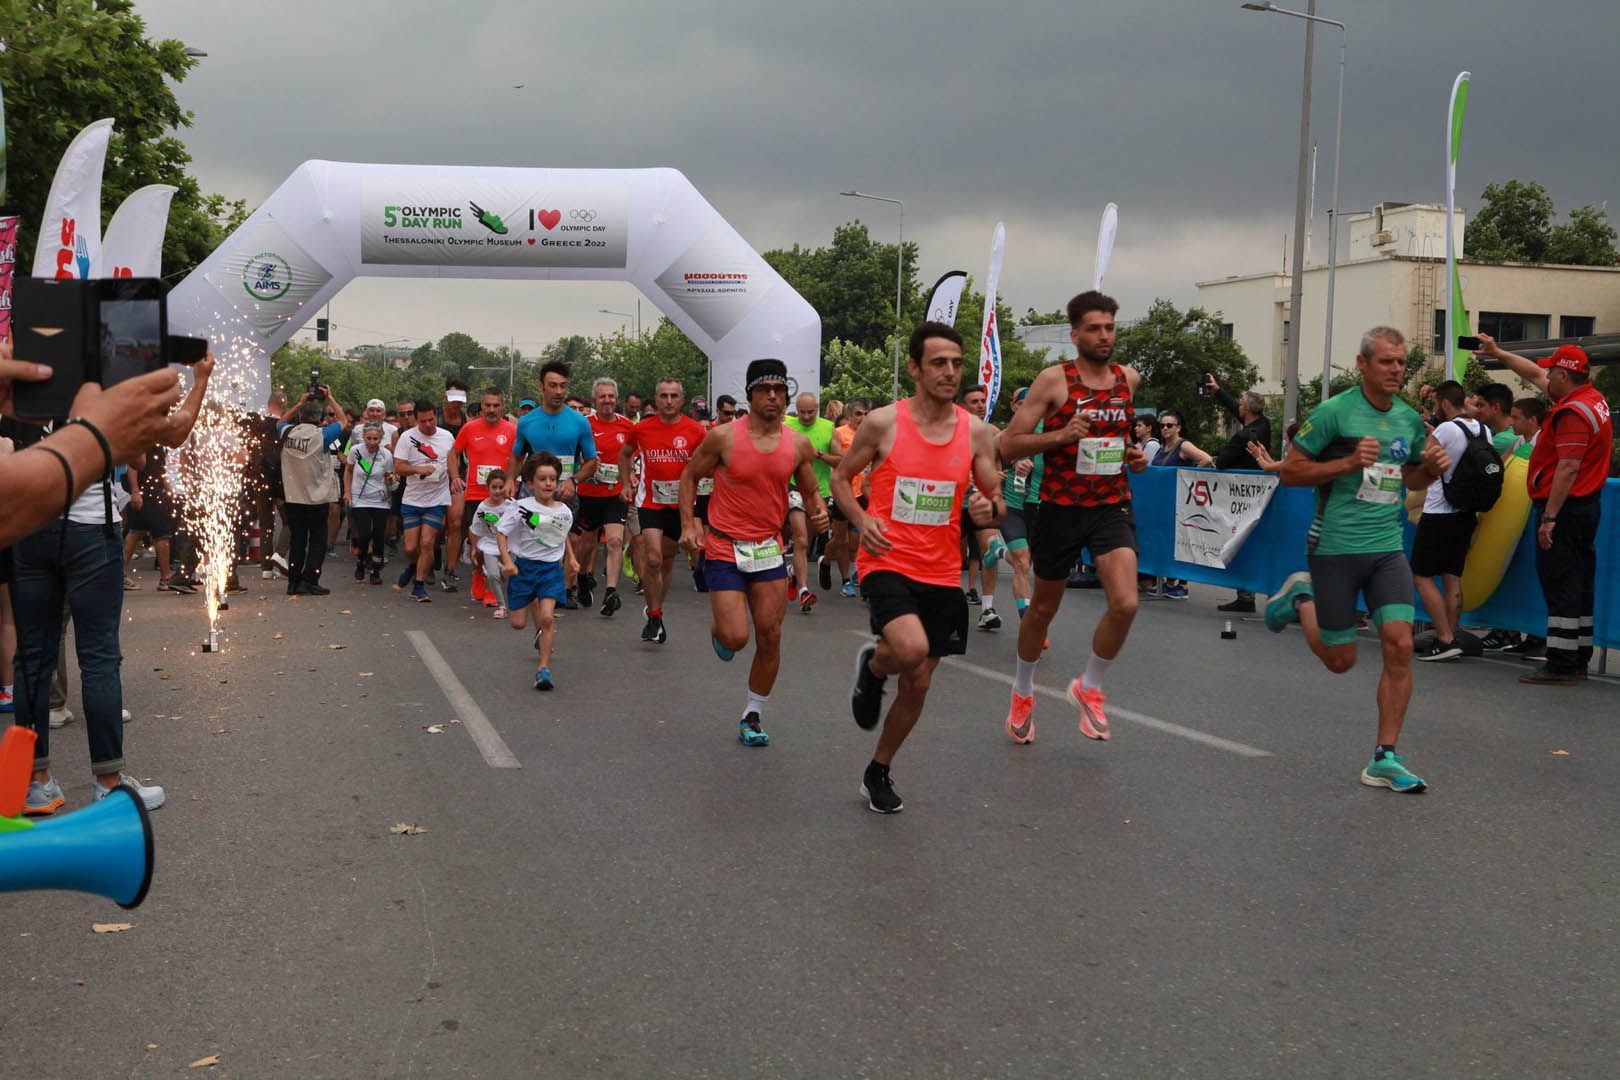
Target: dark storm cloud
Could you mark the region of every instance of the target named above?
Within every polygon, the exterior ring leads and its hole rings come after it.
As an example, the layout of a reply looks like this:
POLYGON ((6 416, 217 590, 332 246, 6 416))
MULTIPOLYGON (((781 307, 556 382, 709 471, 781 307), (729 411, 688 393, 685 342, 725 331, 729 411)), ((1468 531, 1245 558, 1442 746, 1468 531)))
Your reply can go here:
MULTIPOLYGON (((1126 3, 619 3, 579 4, 396 2, 246 6, 151 0, 140 5, 154 31, 205 47, 210 55, 181 89, 198 122, 186 138, 206 185, 258 201, 304 158, 613 167, 675 165, 757 246, 825 243, 833 224, 860 215, 880 238, 893 238, 893 208, 837 197, 848 186, 905 198, 907 236, 922 243, 924 277, 957 263, 980 274, 993 221, 1009 222, 1004 295, 1017 306, 1055 307, 1089 270, 1097 214, 1110 198, 1122 206, 1121 238, 1110 282, 1131 309, 1160 294, 1190 301, 1195 279, 1274 267, 1292 222, 1304 22, 1240 10, 1237 1, 1126 3)), ((1347 213, 1381 200, 1442 200, 1445 98, 1457 70, 1474 71, 1458 200, 1471 207, 1487 180, 1539 178, 1563 208, 1610 198, 1618 121, 1602 82, 1620 19, 1613 0, 1542 4, 1331 0, 1318 13, 1350 22, 1342 201, 1347 213)), ((1312 136, 1321 144, 1317 208, 1329 203, 1338 31, 1317 32, 1312 136)))

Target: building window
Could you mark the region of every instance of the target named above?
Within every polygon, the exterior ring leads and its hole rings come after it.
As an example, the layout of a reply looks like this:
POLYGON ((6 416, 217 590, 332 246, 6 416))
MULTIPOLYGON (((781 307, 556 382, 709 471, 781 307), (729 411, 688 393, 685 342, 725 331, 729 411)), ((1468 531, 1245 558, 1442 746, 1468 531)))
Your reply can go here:
MULTIPOLYGON (((1234 336, 1234 323, 1221 323, 1219 329, 1219 338, 1226 340, 1232 340, 1234 336)), ((1592 320, 1587 320, 1589 327, 1592 320)))
POLYGON ((1482 311, 1477 314, 1477 329, 1500 341, 1513 342, 1548 339, 1549 316, 1542 314, 1510 313, 1482 311))
POLYGON ((1290 320, 1284 320, 1282 324, 1282 343, 1286 346, 1290 339, 1290 320))
POLYGON ((1560 317, 1560 337, 1580 337, 1592 335, 1595 331, 1595 318, 1590 316, 1572 316, 1566 315, 1560 317))
POLYGON ((1445 339, 1446 319, 1446 311, 1442 308, 1436 308, 1434 312, 1433 332, 1430 353, 1441 356, 1447 352, 1445 339))

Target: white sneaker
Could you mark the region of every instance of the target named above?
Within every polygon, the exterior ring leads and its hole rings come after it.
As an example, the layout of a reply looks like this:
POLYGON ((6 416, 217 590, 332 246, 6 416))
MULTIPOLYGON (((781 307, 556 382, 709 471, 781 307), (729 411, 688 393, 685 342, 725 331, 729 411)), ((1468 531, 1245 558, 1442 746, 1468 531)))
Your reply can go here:
POLYGON ((133 719, 131 712, 127 709, 122 709, 122 722, 127 723, 133 719))
POLYGON ((58 709, 51 709, 49 716, 49 726, 53 729, 61 728, 74 720, 74 713, 65 706, 58 709))
MULTIPOLYGON (((140 799, 147 810, 154 810, 163 806, 165 802, 165 793, 162 787, 154 785, 143 785, 134 777, 126 773, 120 773, 120 785, 127 788, 140 799)), ((98 779, 93 785, 94 790, 93 801, 98 801, 108 796, 114 789, 103 787, 98 779)))
POLYGON ((289 569, 287 559, 278 552, 272 556, 271 561, 276 567, 282 575, 286 575, 289 569))
POLYGON ((275 571, 267 569, 261 570, 261 579, 268 580, 276 577, 275 571))

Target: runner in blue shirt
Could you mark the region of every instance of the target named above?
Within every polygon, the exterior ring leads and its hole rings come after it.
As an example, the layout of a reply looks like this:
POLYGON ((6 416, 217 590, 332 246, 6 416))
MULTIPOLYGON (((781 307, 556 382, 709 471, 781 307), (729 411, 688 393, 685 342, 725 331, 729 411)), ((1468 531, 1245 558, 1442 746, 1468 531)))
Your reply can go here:
MULTIPOLYGON (((543 451, 554 454, 563 466, 554 498, 567 506, 577 522, 579 509, 575 485, 593 476, 598 466, 596 446, 588 418, 566 406, 571 366, 559 359, 544 363, 540 371, 541 406, 520 417, 517 423, 508 476, 522 476, 521 466, 527 456, 543 451)), ((576 610, 575 585, 577 573, 572 560, 564 560, 567 567, 567 599, 563 607, 576 610)))

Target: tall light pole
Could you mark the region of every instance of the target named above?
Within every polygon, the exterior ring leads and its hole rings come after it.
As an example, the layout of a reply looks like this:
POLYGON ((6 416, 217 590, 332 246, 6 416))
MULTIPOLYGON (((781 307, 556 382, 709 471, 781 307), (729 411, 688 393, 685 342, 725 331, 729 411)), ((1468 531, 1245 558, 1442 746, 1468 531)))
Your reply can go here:
POLYGON ((1329 396, 1332 373, 1332 334, 1336 269, 1336 237, 1339 214, 1340 151, 1341 145, 1345 70, 1348 32, 1344 22, 1278 7, 1269 2, 1243 4, 1244 9, 1278 13, 1336 27, 1341 31, 1341 42, 1339 50, 1339 81, 1335 135, 1332 207, 1329 212, 1328 275, 1325 316, 1323 370, 1321 390, 1321 399, 1325 401, 1329 396))
MULTIPOLYGON (((1308 184, 1309 128, 1312 68, 1314 52, 1315 0, 1309 0, 1309 20, 1306 27, 1300 130, 1289 320, 1290 331, 1286 348, 1284 418, 1285 426, 1297 418, 1298 407, 1299 351, 1302 305, 1304 238, 1308 184)), ((1245 10, 1264 11, 1278 10, 1268 0, 1241 4, 1245 10)))
POLYGON ((903 288, 903 200, 865 193, 853 190, 840 192, 841 196, 861 198, 891 203, 899 207, 899 237, 897 259, 897 275, 893 372, 891 400, 898 401, 899 338, 901 331, 903 288))

